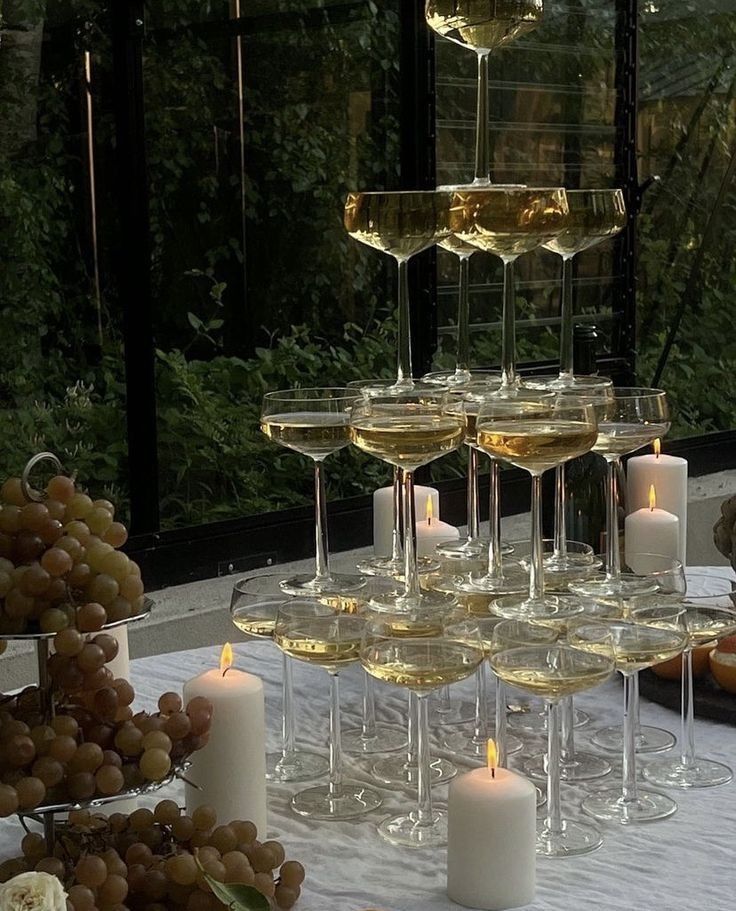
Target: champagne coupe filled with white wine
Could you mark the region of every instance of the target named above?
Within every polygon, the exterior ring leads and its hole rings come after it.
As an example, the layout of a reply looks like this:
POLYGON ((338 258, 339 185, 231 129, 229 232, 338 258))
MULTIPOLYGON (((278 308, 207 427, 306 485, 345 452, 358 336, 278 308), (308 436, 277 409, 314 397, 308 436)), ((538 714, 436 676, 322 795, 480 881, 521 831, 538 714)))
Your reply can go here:
POLYGON ((409 389, 413 383, 411 352, 410 308, 408 284, 408 263, 411 257, 429 248, 450 235, 449 222, 450 193, 443 191, 377 191, 349 193, 344 206, 344 225, 349 235, 360 242, 390 255, 396 260, 398 268, 398 350, 396 386, 409 389))
POLYGON ((349 418, 350 407, 359 396, 356 390, 345 387, 325 387, 285 390, 267 393, 263 399, 260 424, 262 432, 272 441, 311 458, 314 463, 316 565, 315 576, 299 575, 282 581, 282 589, 289 594, 310 597, 326 594, 341 594, 358 590, 366 583, 362 576, 350 574, 335 574, 330 571, 325 486, 322 462, 330 455, 350 444, 349 418))
POLYGON ((582 606, 576 599, 564 596, 545 594, 541 519, 542 497, 542 474, 548 469, 590 451, 597 438, 597 416, 593 406, 582 400, 561 396, 543 402, 523 400, 520 393, 518 398, 504 401, 510 413, 499 412, 497 402, 490 402, 479 416, 477 425, 478 445, 489 454, 528 471, 532 478, 531 533, 531 558, 529 568, 529 588, 527 598, 511 595, 500 597, 493 604, 495 612, 510 619, 563 619, 581 612, 582 606))
POLYGON ((559 702, 565 697, 593 688, 608 679, 614 670, 614 663, 610 654, 592 654, 564 645, 519 647, 497 652, 491 656, 491 666, 498 677, 505 683, 546 699, 548 716, 547 807, 546 817, 537 828, 537 853, 549 857, 562 857, 586 854, 596 850, 602 843, 601 834, 595 826, 562 817, 560 801, 560 774, 559 702))
MULTIPOLYGON (((259 574, 238 580, 233 587, 230 610, 232 621, 239 630, 249 637, 262 640, 272 640, 278 611, 289 600, 279 586, 280 576, 273 574, 259 574)), ((292 660, 282 652, 282 706, 281 751, 266 756, 267 779, 277 781, 298 781, 318 778, 327 771, 328 763, 323 756, 296 748, 292 660)))
POLYGON ((481 186, 490 184, 490 161, 488 95, 488 66, 490 53, 508 44, 538 26, 543 16, 543 0, 427 0, 425 10, 427 24, 438 34, 460 45, 475 50, 478 62, 475 160, 475 174, 473 184, 481 186))
POLYGON ((410 689, 417 696, 418 784, 418 802, 416 810, 383 821, 378 828, 379 833, 390 843, 414 847, 438 846, 447 842, 446 812, 432 806, 429 758, 429 737, 427 695, 437 688, 457 682, 471 675, 483 660, 484 655, 477 626, 472 619, 447 623, 442 618, 442 611, 421 611, 410 614, 378 614, 366 621, 360 653, 361 662, 366 671, 380 680, 410 689))
POLYGON ((330 675, 331 692, 330 707, 329 784, 309 788, 294 795, 291 800, 292 809, 300 815, 316 819, 347 819, 362 815, 379 807, 383 800, 378 793, 359 783, 343 781, 340 727, 339 671, 359 660, 364 621, 361 615, 339 613, 320 602, 294 602, 283 605, 278 613, 274 630, 274 641, 283 652, 290 657, 321 667, 330 675))
POLYGON ((625 598, 657 592, 658 585, 644 576, 623 575, 621 569, 618 522, 618 497, 617 490, 619 466, 621 458, 665 436, 670 426, 670 416, 666 393, 659 389, 636 387, 615 388, 613 399, 606 404, 605 415, 598 423, 598 435, 593 451, 602 455, 607 461, 606 560, 605 573, 596 574, 585 580, 571 583, 570 590, 581 596, 596 599, 625 598))
MULTIPOLYGON (((680 755, 670 758, 663 757, 649 762, 643 771, 645 779, 655 785, 682 789, 714 787, 731 781, 734 773, 726 764, 696 755, 695 747, 692 649, 720 640, 736 633, 736 583, 726 578, 687 573, 687 592, 680 607, 678 624, 687 635, 687 644, 682 656, 682 691, 680 755)), ((632 617, 635 622, 650 622, 651 608, 632 608, 632 617)))
POLYGON ((572 627, 567 634, 571 646, 595 654, 612 654, 616 667, 624 677, 624 728, 623 789, 613 788, 591 793, 582 803, 583 810, 596 819, 619 822, 623 824, 651 821, 668 817, 677 810, 676 803, 666 795, 639 787, 636 775, 635 721, 633 707, 634 688, 631 681, 640 670, 671 659, 680 654, 687 645, 687 636, 682 630, 665 626, 652 626, 623 621, 614 621, 610 623, 585 623, 572 627))
POLYGON ((369 395, 356 402, 352 409, 350 428, 352 442, 360 449, 401 469, 403 486, 404 548, 403 588, 374 595, 370 603, 373 608, 395 611, 411 611, 432 606, 451 606, 455 599, 450 595, 434 591, 421 592, 416 562, 415 541, 416 528, 413 471, 458 448, 464 439, 464 424, 460 416, 448 409, 447 391, 427 384, 415 384, 410 391, 390 390, 385 396, 369 395))

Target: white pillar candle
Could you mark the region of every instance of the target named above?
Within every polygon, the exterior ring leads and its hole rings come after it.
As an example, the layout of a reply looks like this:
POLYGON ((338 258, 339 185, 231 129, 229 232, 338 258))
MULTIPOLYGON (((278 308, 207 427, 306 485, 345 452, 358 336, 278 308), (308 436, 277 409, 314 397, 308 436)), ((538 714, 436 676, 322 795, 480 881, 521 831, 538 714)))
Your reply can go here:
POLYGON ((450 783, 448 806, 448 846, 447 889, 449 898, 458 904, 487 911, 501 911, 529 904, 534 899, 536 878, 536 790, 528 779, 505 768, 493 768, 490 762, 488 767, 476 769, 456 778, 450 783))
POLYGON ((625 561, 633 572, 642 575, 662 569, 661 563, 650 555, 661 555, 675 559, 679 559, 680 542, 679 519, 671 513, 656 506, 657 495, 653 484, 650 488, 649 506, 638 510, 625 518, 625 561))
POLYGON ((126 624, 107 631, 107 633, 115 638, 118 643, 118 652, 114 660, 105 666, 112 672, 115 679, 121 678, 130 681, 130 664, 129 649, 128 628, 126 624))
POLYGON ((655 485, 658 507, 677 516, 679 520, 679 546, 677 558, 685 564, 687 551, 688 464, 685 459, 659 453, 659 440, 656 440, 654 453, 630 458, 627 463, 627 505, 630 513, 647 506, 650 485, 655 485))
POLYGON ((252 821, 256 825, 259 839, 265 840, 267 833, 267 797, 266 793, 264 695, 261 678, 228 666, 226 645, 220 668, 214 668, 191 679, 184 685, 184 705, 196 696, 203 696, 212 702, 214 708, 209 741, 205 747, 193 754, 191 767, 185 775, 197 788, 186 784, 186 811, 190 815, 196 807, 206 803, 215 809, 219 824, 225 824, 236 819, 252 821))
MULTIPOLYGON (((378 556, 390 556, 392 551, 392 537, 394 521, 393 504, 393 487, 386 487, 375 491, 373 497, 373 529, 374 553, 378 556)), ((439 492, 434 488, 423 486, 415 486, 414 490, 416 518, 418 523, 426 518, 428 497, 430 498, 434 515, 439 521, 439 492)))
POLYGON ((435 556, 437 545, 443 542, 459 539, 459 532, 457 528, 436 518, 434 514, 433 500, 428 496, 425 506, 426 515, 424 519, 417 518, 416 525, 417 556, 435 556))

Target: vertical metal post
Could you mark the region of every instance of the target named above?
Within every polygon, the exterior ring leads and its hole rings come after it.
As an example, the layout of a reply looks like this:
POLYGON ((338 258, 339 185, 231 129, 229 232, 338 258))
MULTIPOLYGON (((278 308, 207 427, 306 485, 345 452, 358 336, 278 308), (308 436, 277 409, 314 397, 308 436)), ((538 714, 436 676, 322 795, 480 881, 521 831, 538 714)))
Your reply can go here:
MULTIPOLYGON (((401 188, 408 190, 434 189, 436 177, 435 141, 435 63, 433 34, 425 22, 424 0, 400 0, 401 26, 400 57, 400 108, 401 188)), ((413 258, 409 267, 409 288, 411 304, 412 350, 415 376, 420 376, 429 369, 437 341, 437 299, 436 254, 434 248, 413 258)))
POLYGON ((615 114, 616 139, 614 153, 616 184, 622 188, 625 196, 628 214, 627 227, 617 239, 615 256, 617 279, 614 300, 614 308, 618 316, 616 350, 611 353, 625 358, 628 364, 628 382, 632 382, 635 373, 636 345, 636 294, 637 260, 636 225, 640 201, 637 154, 638 58, 638 0, 616 0, 616 59, 615 82, 616 95, 615 114))
POLYGON ((123 315, 126 380, 126 409, 132 533, 156 532, 159 527, 159 502, 155 370, 150 271, 150 231, 145 146, 143 71, 144 0, 112 0, 111 11, 116 147, 116 189, 120 227, 117 270, 123 315))

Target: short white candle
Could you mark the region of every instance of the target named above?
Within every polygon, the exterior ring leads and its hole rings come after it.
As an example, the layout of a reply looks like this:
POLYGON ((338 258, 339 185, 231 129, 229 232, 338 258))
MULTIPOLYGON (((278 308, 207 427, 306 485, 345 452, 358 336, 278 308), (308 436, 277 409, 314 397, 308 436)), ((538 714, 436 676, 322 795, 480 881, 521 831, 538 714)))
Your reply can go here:
MULTIPOLYGON (((373 497, 373 524, 374 532, 373 539, 375 556, 390 556, 392 551, 392 538, 394 521, 393 500, 393 487, 386 487, 375 491, 373 497)), ((418 523, 426 519, 427 507, 427 497, 431 499, 433 513, 438 521, 440 517, 439 506, 439 492, 434 488, 423 486, 415 486, 414 491, 416 519, 418 523)))
POLYGON ((266 793, 264 695, 261 678, 227 666, 226 660, 223 668, 214 668, 191 679, 184 686, 184 705, 196 696, 203 696, 212 702, 214 709, 209 741, 203 749, 193 754, 191 767, 185 775, 196 787, 186 784, 186 809, 188 814, 203 803, 215 808, 219 824, 225 824, 236 819, 252 821, 256 825, 259 839, 265 840, 267 832, 267 798, 266 793))
POLYGON ((651 555, 661 555, 679 560, 680 545, 679 522, 677 516, 656 506, 657 494, 653 484, 650 488, 649 506, 638 510, 625 518, 625 555, 626 563, 633 572, 642 575, 662 569, 661 562, 651 555))
POLYGON ((437 545, 443 542, 459 539, 459 532, 457 528, 434 517, 432 498, 428 496, 425 506, 426 517, 422 519, 416 518, 416 532, 417 556, 435 556, 437 545))
POLYGON ((490 764, 456 778, 450 783, 448 806, 448 847, 447 892, 451 900, 467 907, 496 911, 528 905, 534 899, 536 878, 536 790, 528 779, 505 768, 492 769, 490 764))
POLYGON ((630 458, 627 463, 627 509, 631 513, 647 506, 650 485, 655 485, 658 507, 677 516, 679 520, 679 547, 677 558, 685 564, 687 551, 688 462, 684 459, 660 453, 659 440, 654 443, 655 453, 630 458))

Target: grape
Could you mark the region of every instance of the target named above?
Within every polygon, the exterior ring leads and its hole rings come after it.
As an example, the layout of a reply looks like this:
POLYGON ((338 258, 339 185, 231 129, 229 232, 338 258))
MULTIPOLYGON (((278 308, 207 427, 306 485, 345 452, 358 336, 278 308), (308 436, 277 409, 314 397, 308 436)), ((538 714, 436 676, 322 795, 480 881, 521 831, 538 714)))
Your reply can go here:
POLYGON ((104 883, 108 876, 107 867, 101 857, 91 854, 83 854, 78 861, 75 867, 75 877, 77 882, 92 889, 99 887, 104 883))
POLYGON ((123 902, 128 894, 128 884, 126 880, 123 876, 116 874, 109 874, 106 879, 99 887, 97 894, 97 898, 98 904, 105 906, 123 902))
POLYGON ((130 893, 135 893, 141 891, 146 872, 146 867, 140 863, 128 863, 128 883, 130 893))
MULTIPOLYGON (((237 844, 237 839, 235 833, 231 827, 227 825, 223 825, 216 828, 210 836, 209 843, 214 847, 222 854, 224 854, 234 850, 237 844)), ((268 868, 271 869, 275 864, 268 868)))
POLYGON ((54 545, 62 535, 63 531, 62 523, 51 516, 42 526, 39 530, 38 534, 47 546, 54 545))
POLYGON ((78 733, 79 727, 75 718, 69 715, 57 714, 51 722, 51 726, 59 736, 63 736, 76 737, 78 733))
POLYGON ((17 796, 18 805, 20 809, 34 809, 42 803, 46 794, 46 788, 41 780, 33 776, 23 778, 16 783, 15 788, 17 796))
POLYGON ((103 540, 111 545, 115 548, 119 548, 126 543, 128 536, 127 530, 123 524, 119 522, 113 522, 103 534, 103 540))
POLYGON ((49 480, 46 487, 46 491, 49 497, 60 502, 65 504, 69 502, 76 492, 74 481, 70 477, 63 475, 56 475, 49 480))
POLYGON ((86 588, 86 595, 89 599, 105 606, 113 602, 118 595, 119 591, 119 587, 117 581, 111 576, 105 573, 100 573, 92 578, 86 588))
POLYGON ((155 856, 158 849, 163 844, 163 833, 160 827, 152 826, 138 833, 139 840, 146 844, 153 851, 155 856))
POLYGON ((79 629, 84 632, 96 632, 100 630, 106 621, 107 617, 104 607, 100 603, 90 602, 81 606, 77 611, 77 624, 79 629))
POLYGON ((195 829, 199 831, 209 831, 215 827, 217 819, 215 810, 210 805, 203 804, 194 809, 192 816, 192 821, 195 829))
POLYGON ((148 870, 146 873, 142 883, 142 892, 150 899, 155 900, 164 899, 167 889, 167 878, 164 872, 157 870, 148 870))
POLYGON ((111 686, 114 679, 112 673, 109 668, 103 666, 95 671, 89 672, 84 675, 84 681, 83 688, 88 692, 95 692, 101 688, 111 686))
POLYGON ((95 671, 104 666, 105 662, 105 654, 101 647, 93 642, 88 642, 83 647, 81 651, 77 656, 77 663, 80 669, 85 673, 89 673, 95 671))
POLYGON ((109 720, 113 720, 117 712, 119 705, 119 701, 117 691, 111 687, 104 687, 94 693, 93 704, 94 710, 102 719, 109 720))
POLYGON ((77 749, 77 743, 74 738, 66 735, 57 735, 50 744, 48 754, 52 758, 62 763, 68 763, 74 755, 77 749))
POLYGON ((141 752, 143 736, 140 730, 131 723, 125 723, 118 731, 115 737, 115 745, 121 752, 125 756, 137 756, 141 752))
POLYGON ((129 827, 133 832, 141 831, 154 825, 154 816, 151 810, 147 808, 139 808, 129 815, 129 827))
POLYGON ((81 771, 69 775, 67 779, 67 789, 70 798, 76 801, 88 800, 95 794, 96 786, 95 776, 91 772, 85 771, 81 771))
POLYGON ((251 864, 254 870, 258 873, 270 873, 277 866, 276 859, 273 852, 264 845, 260 845, 250 853, 249 858, 251 864))
POLYGON ((95 907, 95 895, 88 887, 80 884, 74 884, 68 891, 68 897, 75 911, 92 911, 95 907))
POLYGON ((16 477, 9 477, 0 488, 0 497, 7 503, 17 506, 22 506, 27 502, 23 492, 20 478, 16 477))
POLYGON ((20 528, 20 506, 5 504, 0 511, 0 531, 9 535, 17 533, 20 528))
POLYGON ((228 852, 221 857, 226 870, 226 882, 234 882, 252 885, 254 880, 254 872, 247 858, 240 852, 236 850, 228 852))
POLYGON ((45 839, 38 833, 27 833, 23 838, 21 842, 21 849, 24 856, 36 863, 45 856, 46 850, 45 839))
POLYGON ((63 880, 65 875, 65 869, 64 864, 58 857, 44 857, 36 863, 35 870, 38 872, 43 872, 57 877, 63 880))
POLYGON ((164 825, 171 825, 175 820, 179 818, 180 813, 180 809, 176 802, 170 799, 166 799, 159 802, 154 809, 154 818, 155 822, 164 825))
POLYGON ((86 546, 86 559, 92 569, 99 572, 102 559, 108 554, 113 552, 114 548, 110 545, 105 543, 98 536, 92 535, 86 546))
POLYGON ((24 593, 28 595, 39 596, 43 594, 47 589, 51 580, 51 576, 40 563, 33 563, 29 568, 22 581, 22 588, 24 593))
POLYGON ((36 749, 33 741, 29 736, 22 734, 18 734, 11 737, 7 742, 5 746, 4 755, 5 760, 12 766, 17 767, 22 767, 32 762, 36 754, 36 749))
POLYGON ((22 506, 20 510, 20 528, 37 533, 40 529, 50 518, 47 507, 43 503, 37 502, 29 502, 22 506))
POLYGON ((57 547, 50 547, 43 555, 41 559, 41 566, 52 576, 61 576, 69 572, 73 565, 73 560, 71 556, 67 551, 57 547))
POLYGON ((133 701, 135 697, 135 693, 131 684, 126 680, 122 678, 116 678, 113 683, 113 685, 118 695, 119 703, 124 706, 130 705, 133 701))
POLYGON ((204 697, 196 696, 187 704, 186 711, 191 723, 191 730, 193 734, 201 734, 209 728, 213 711, 212 703, 204 697))
POLYGON ((85 520, 91 532, 96 535, 101 537, 105 533, 112 523, 113 519, 111 512, 103 507, 95 505, 85 516, 85 520))
POLYGON ((73 567, 67 576, 67 580, 70 587, 75 590, 81 590, 85 588, 91 577, 92 571, 88 564, 84 562, 78 562, 73 567))
POLYGON ((12 588, 13 582, 12 576, 6 571, 2 570, 0 573, 0 598, 4 598, 8 591, 12 588))
POLYGON ((212 911, 213 907, 212 896, 206 892, 197 889, 190 894, 186 907, 186 911, 212 911))
POLYGON ((182 708, 182 700, 178 693, 174 692, 166 692, 159 697, 158 704, 159 711, 163 714, 169 715, 175 713, 180 712, 182 708))
POLYGON ((52 521, 57 521, 62 525, 65 518, 65 513, 66 509, 65 504, 56 499, 47 499, 45 503, 52 521))
POLYGON ((102 765, 95 774, 95 781, 97 790, 104 796, 111 796, 117 794, 123 789, 124 781, 123 773, 119 768, 113 765, 102 765))
POLYGON ((133 865, 141 865, 147 869, 151 864, 153 859, 152 851, 148 846, 140 842, 134 842, 127 850, 125 854, 125 861, 129 868, 133 865))
POLYGON ((240 843, 252 844, 257 839, 257 829, 254 823, 250 821, 233 821, 231 825, 240 843))
POLYGON ((83 548, 78 539, 68 534, 68 532, 63 534, 58 539, 55 544, 57 549, 65 551, 71 557, 74 562, 79 562, 83 554, 83 548))
POLYGON ((191 727, 189 716, 182 712, 174 712, 166 721, 164 727, 165 733, 170 737, 172 741, 178 741, 183 739, 190 733, 191 727))
POLYGON ((80 691, 84 684, 84 675, 74 662, 70 659, 62 659, 63 662, 56 678, 60 686, 68 693, 72 693, 80 691))
POLYGON ((281 843, 274 840, 270 840, 263 843, 263 847, 269 849, 274 856, 275 863, 273 867, 278 867, 285 861, 285 852, 281 843))
POLYGON ((49 608, 44 611, 39 620, 40 631, 46 633, 58 632, 66 629, 69 625, 69 618, 65 611, 57 608, 49 608))
POLYGON ((69 518, 73 520, 84 519, 89 513, 93 507, 91 498, 86 494, 79 492, 74 492, 67 502, 66 509, 66 513, 69 518))
MULTIPOLYGON (((120 856, 117 850, 110 848, 100 854, 106 865, 109 874, 115 874, 123 877, 127 877, 127 866, 120 856)), ((108 826, 110 822, 109 817, 106 821, 108 826)))
POLYGON ((140 759, 140 769, 145 778, 152 781, 159 781, 167 775, 171 767, 171 761, 168 752, 159 748, 152 748, 145 751, 140 759))
POLYGON ((299 897, 300 892, 299 887, 291 888, 281 883, 276 886, 274 895, 277 906, 285 911, 293 907, 299 897))
POLYGON ((133 763, 127 763, 123 765, 122 769, 124 777, 126 790, 130 790, 139 787, 143 784, 144 779, 137 765, 133 763))
POLYGON ((132 601, 144 593, 144 587, 141 578, 129 572, 127 577, 120 583, 119 590, 120 595, 129 601, 132 601))
POLYGON ((285 885, 291 888, 299 887, 304 880, 305 876, 304 867, 298 861, 290 860, 282 864, 279 872, 281 881, 285 885))
POLYGON ((42 781, 46 788, 50 788, 54 787, 61 782, 64 776, 64 768, 60 762, 53 758, 48 756, 42 756, 34 762, 31 770, 33 775, 42 781))
POLYGON ((165 864, 165 871, 168 876, 174 883, 185 886, 190 886, 197 882, 198 868, 194 857, 188 853, 183 853, 169 857, 165 864))
POLYGON ((194 824, 191 817, 186 815, 182 815, 172 823, 171 829, 176 840, 180 842, 187 842, 191 837, 194 831, 194 824))
POLYGON ((119 649, 119 645, 115 636, 106 633, 102 633, 95 636, 92 641, 96 645, 102 649, 107 663, 111 662, 117 656, 119 649))
POLYGON ((158 731, 154 730, 149 732, 144 735, 142 743, 144 750, 159 749, 164 750, 167 754, 170 753, 172 746, 172 740, 162 731, 158 731))
POLYGON ((254 887, 265 896, 269 898, 273 897, 275 893, 275 884, 270 873, 262 872, 256 872, 254 878, 254 887))
POLYGON ((133 614, 133 609, 131 603, 118 595, 110 603, 106 605, 106 609, 109 622, 118 622, 130 618, 133 614))
POLYGON ((51 744, 56 736, 53 728, 47 725, 38 725, 31 730, 29 734, 34 744, 37 755, 44 755, 48 753, 51 744))
POLYGON ((5 599, 5 612, 9 618, 26 618, 32 613, 34 606, 34 599, 23 594, 19 588, 14 588, 10 590, 5 599))

